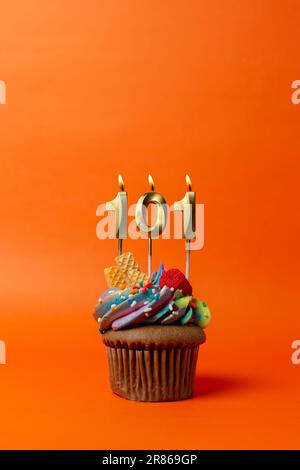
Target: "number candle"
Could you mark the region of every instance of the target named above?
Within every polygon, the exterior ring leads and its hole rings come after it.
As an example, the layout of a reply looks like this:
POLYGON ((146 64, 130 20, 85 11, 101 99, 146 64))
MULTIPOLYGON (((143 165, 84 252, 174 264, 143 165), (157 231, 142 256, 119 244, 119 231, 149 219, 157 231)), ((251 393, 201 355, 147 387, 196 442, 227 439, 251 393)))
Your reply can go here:
POLYGON ((167 219, 167 205, 165 198, 161 194, 154 191, 154 184, 153 179, 150 174, 148 178, 151 191, 141 196, 137 203, 136 210, 135 218, 137 226, 142 233, 148 235, 148 275, 150 279, 152 272, 152 237, 160 235, 163 231, 166 225, 167 219), (155 204, 157 209, 156 220, 155 225, 149 225, 147 222, 147 209, 150 204, 155 204))
POLYGON ((191 181, 188 175, 186 175, 186 182, 188 191, 186 193, 183 199, 174 203, 174 211, 183 211, 183 236, 186 240, 185 246, 186 256, 186 276, 188 280, 190 276, 190 244, 191 240, 195 237, 195 204, 196 196, 192 189, 191 181))
POLYGON ((122 241, 127 238, 127 194, 124 190, 124 183, 121 175, 118 175, 118 180, 121 191, 117 195, 112 201, 107 202, 105 207, 107 211, 115 211, 115 219, 114 236, 118 241, 118 255, 122 255, 122 241))

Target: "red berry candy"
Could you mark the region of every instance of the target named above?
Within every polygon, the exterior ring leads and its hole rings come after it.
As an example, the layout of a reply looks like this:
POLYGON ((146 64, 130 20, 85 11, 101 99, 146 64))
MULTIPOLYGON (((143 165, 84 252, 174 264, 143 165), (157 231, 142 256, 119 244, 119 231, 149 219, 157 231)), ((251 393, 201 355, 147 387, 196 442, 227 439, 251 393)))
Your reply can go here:
POLYGON ((186 278, 184 274, 178 269, 173 269, 165 270, 162 274, 160 279, 159 284, 161 288, 165 285, 170 288, 173 286, 174 290, 181 289, 183 293, 184 297, 186 295, 192 295, 192 287, 188 280, 186 278))

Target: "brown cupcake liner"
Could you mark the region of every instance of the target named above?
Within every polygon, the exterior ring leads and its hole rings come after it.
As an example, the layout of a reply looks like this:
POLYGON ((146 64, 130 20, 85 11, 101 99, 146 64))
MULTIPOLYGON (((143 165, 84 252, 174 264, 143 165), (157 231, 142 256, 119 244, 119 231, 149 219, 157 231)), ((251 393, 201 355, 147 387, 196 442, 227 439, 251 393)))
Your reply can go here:
POLYGON ((175 348, 142 350, 106 346, 108 357, 110 381, 113 392, 120 396, 131 400, 155 402, 162 401, 172 401, 181 400, 189 398, 193 395, 195 376, 199 345, 190 345, 183 348, 179 347, 175 348))

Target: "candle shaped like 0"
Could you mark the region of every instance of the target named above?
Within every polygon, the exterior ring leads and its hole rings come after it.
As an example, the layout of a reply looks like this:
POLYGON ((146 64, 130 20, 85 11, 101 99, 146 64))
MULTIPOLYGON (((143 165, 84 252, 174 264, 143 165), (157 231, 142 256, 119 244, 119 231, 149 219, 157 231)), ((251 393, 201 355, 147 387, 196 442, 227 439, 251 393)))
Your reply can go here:
POLYGON ((188 175, 186 175, 186 182, 188 191, 186 193, 183 199, 174 203, 174 211, 183 211, 183 236, 186 240, 185 246, 186 258, 186 276, 188 280, 190 276, 190 242, 196 236, 195 229, 195 206, 196 196, 192 189, 191 181, 188 175))
POLYGON ((112 201, 107 202, 105 206, 107 211, 115 211, 114 237, 118 240, 118 255, 122 255, 122 241, 127 238, 127 194, 124 190, 124 183, 120 174, 118 180, 121 191, 117 195, 112 201))
POLYGON ((152 272, 152 239, 153 237, 161 235, 166 225, 168 212, 167 211, 167 204, 165 198, 161 194, 154 191, 154 185, 153 178, 149 175, 148 179, 151 191, 142 195, 138 201, 136 208, 136 212, 135 216, 136 224, 141 233, 148 235, 148 275, 150 279, 152 272), (155 224, 151 225, 147 224, 147 209, 150 204, 155 204, 157 209, 156 220, 155 224))

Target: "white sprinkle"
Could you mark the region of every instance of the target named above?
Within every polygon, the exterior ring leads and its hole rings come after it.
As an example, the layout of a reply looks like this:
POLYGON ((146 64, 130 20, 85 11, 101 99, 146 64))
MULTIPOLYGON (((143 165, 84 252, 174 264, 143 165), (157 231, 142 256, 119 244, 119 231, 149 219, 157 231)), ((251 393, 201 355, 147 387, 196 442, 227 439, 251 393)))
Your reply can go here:
POLYGON ((122 295, 121 298, 121 299, 125 300, 126 298, 126 297, 122 295))
POLYGON ((111 294, 115 291, 111 290, 107 292, 109 293, 107 294, 111 294))
POLYGON ((170 304, 168 308, 169 308, 170 311, 173 311, 173 306, 170 304))
POLYGON ((172 293, 174 291, 174 287, 171 287, 170 291, 171 289, 172 293))
POLYGON ((156 291, 155 289, 152 289, 152 290, 153 295, 156 291))
POLYGON ((98 302, 102 302, 102 298, 100 297, 98 300, 98 302))
POLYGON ((112 309, 116 307, 116 304, 112 304, 111 306, 111 310, 112 309))
POLYGON ((145 309, 144 308, 144 313, 146 313, 152 311, 152 309, 153 308, 149 307, 145 309))
POLYGON ((98 321, 99 324, 101 321, 101 317, 99 317, 97 321, 98 321))
POLYGON ((135 306, 137 302, 135 301, 134 301, 131 303, 131 307, 134 307, 135 306))
POLYGON ((146 305, 150 302, 146 300, 144 303, 144 305, 146 305))
POLYGON ((130 299, 132 299, 134 297, 133 294, 129 294, 128 297, 130 299))

